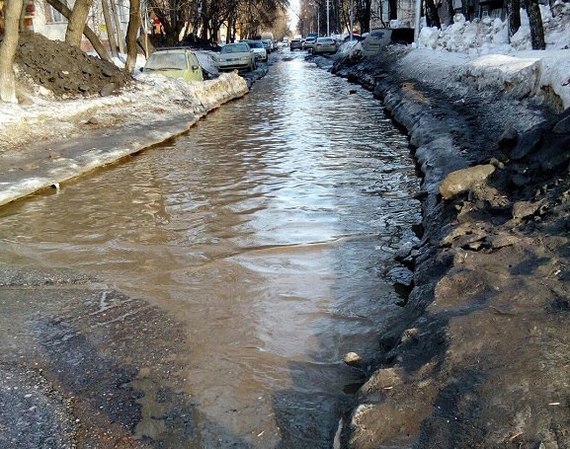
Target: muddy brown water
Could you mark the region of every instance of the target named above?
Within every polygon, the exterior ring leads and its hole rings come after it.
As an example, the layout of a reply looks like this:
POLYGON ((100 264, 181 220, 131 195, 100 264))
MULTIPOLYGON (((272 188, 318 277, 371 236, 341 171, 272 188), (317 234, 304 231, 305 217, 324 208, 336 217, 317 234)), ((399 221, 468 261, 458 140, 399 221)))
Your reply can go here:
MULTIPOLYGON (((135 429, 137 435, 175 447, 168 433, 193 434, 187 447, 330 448, 341 412, 362 380, 359 371, 342 363, 343 354, 353 350, 366 358, 373 356, 384 318, 397 312, 398 296, 383 273, 392 266, 393 254, 413 223, 420 221, 418 203, 413 197, 418 184, 405 137, 391 123, 371 94, 323 71, 298 56, 277 62, 246 98, 222 107, 175 141, 64 187, 58 194, 38 196, 0 211, 0 263, 21 266, 69 268, 96 276, 131 297, 140 298, 160 308, 185 327, 186 346, 170 353, 183 368, 184 391, 196 411, 192 422, 177 419, 178 426, 193 426, 199 431, 167 430, 170 424, 160 421, 165 404, 141 400, 144 418, 135 429)), ((142 381, 133 383, 137 389, 153 388, 142 381)))

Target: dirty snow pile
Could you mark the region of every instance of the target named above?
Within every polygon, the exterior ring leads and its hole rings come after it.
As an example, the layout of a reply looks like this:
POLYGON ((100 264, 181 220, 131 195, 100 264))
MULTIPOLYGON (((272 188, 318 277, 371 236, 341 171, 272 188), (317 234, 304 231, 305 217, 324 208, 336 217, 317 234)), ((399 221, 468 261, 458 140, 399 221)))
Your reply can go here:
MULTIPOLYGON (((421 31, 419 39, 419 47, 422 47, 455 52, 468 52, 478 54, 484 54, 492 52, 509 53, 531 49, 529 20, 525 10, 521 10, 521 26, 509 44, 508 33, 508 23, 498 18, 493 19, 489 17, 468 22, 462 14, 455 15, 453 24, 442 29, 425 27, 421 31)), ((557 0, 552 7, 540 5, 545 35, 546 50, 570 49, 570 3, 565 3, 557 0)))
MULTIPOLYGON (((453 24, 440 29, 423 26, 417 42, 409 46, 407 54, 400 59, 400 69, 409 77, 419 79, 442 88, 455 89, 458 83, 473 82, 479 90, 488 89, 503 92, 518 100, 530 97, 538 99, 545 98, 551 92, 557 96, 563 109, 570 107, 570 4, 557 0, 551 7, 540 5, 545 35, 546 50, 531 50, 530 27, 526 11, 521 9, 521 26, 509 43, 507 22, 497 18, 486 17, 468 22, 462 14, 455 14, 453 24)), ((358 55, 362 49, 361 42, 353 41, 343 44, 339 50, 339 56, 358 55)))
POLYGON ((462 14, 455 15, 453 24, 441 30, 436 28, 422 28, 418 42, 418 48, 407 55, 402 63, 418 77, 428 79, 438 78, 442 81, 449 77, 474 82, 479 89, 494 89, 503 91, 517 99, 539 95, 547 89, 559 96, 563 109, 570 107, 570 86, 568 82, 570 75, 570 4, 557 0, 551 8, 541 5, 547 50, 531 50, 529 21, 525 11, 521 9, 521 26, 509 44, 507 22, 487 17, 468 22, 462 14))

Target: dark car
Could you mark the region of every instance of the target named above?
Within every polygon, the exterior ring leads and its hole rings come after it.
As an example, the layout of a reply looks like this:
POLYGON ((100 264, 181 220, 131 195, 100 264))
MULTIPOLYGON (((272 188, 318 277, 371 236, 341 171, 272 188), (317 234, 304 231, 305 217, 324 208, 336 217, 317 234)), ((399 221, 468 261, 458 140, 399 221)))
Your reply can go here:
POLYGON ((291 51, 298 50, 302 50, 303 48, 303 44, 302 40, 298 38, 295 38, 290 41, 290 49, 291 51))

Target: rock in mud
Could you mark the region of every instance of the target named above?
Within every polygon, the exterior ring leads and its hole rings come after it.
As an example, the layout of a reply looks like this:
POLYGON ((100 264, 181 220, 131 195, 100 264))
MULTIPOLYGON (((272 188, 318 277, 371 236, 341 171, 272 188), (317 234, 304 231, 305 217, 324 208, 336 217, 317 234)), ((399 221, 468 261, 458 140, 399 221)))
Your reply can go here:
POLYGON ((519 140, 516 146, 511 153, 510 156, 513 160, 520 160, 524 158, 538 148, 542 140, 543 135, 543 131, 540 126, 524 134, 519 140))
POLYGON ((344 356, 343 360, 347 365, 352 366, 358 365, 362 360, 362 358, 357 353, 353 352, 349 352, 344 356))
POLYGON ((570 115, 557 122, 553 129, 553 132, 557 134, 570 134, 570 115))
POLYGON ((518 201, 513 206, 512 215, 515 220, 521 220, 535 215, 544 204, 543 201, 536 202, 522 201, 518 201))
POLYGON ((450 199, 459 194, 468 191, 475 185, 483 182, 495 171, 495 167, 489 163, 455 171, 449 174, 440 185, 439 192, 444 199, 450 199))
POLYGON ((503 133, 499 139, 499 147, 503 148, 508 147, 506 148, 511 147, 515 145, 518 139, 518 134, 517 130, 512 127, 511 127, 507 129, 503 132, 503 133))
POLYGON ((113 83, 110 83, 106 85, 101 89, 100 94, 103 97, 109 96, 110 95, 115 91, 116 87, 117 86, 113 83))

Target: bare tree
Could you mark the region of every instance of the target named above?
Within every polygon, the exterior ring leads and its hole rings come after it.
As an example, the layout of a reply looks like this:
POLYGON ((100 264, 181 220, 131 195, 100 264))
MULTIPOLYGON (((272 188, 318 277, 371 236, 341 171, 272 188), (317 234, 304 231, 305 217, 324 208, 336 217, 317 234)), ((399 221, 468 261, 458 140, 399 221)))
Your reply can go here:
POLYGON ((106 31, 108 38, 110 48, 112 55, 116 57, 118 56, 117 47, 117 42, 115 34, 115 28, 112 17, 110 12, 108 0, 102 0, 102 9, 106 26, 106 31))
MULTIPOLYGON (((179 37, 183 29, 184 29, 190 24, 194 31, 198 29, 202 12, 201 8, 204 7, 207 12, 208 4, 207 0, 148 0, 148 10, 158 18, 164 29, 164 43, 170 46, 174 45, 179 41, 179 37)), ((154 42, 155 44, 162 44, 162 42, 154 42)))
POLYGON ((425 0, 426 16, 427 26, 441 28, 441 22, 439 16, 437 7, 434 0, 425 0))
POLYGON ((13 64, 18 43, 19 25, 19 21, 23 6, 23 0, 8 0, 5 12, 5 23, 4 36, 0 46, 0 101, 6 102, 17 103, 15 84, 15 77, 13 68, 13 64))
POLYGON ((72 10, 71 16, 69 18, 65 38, 65 42, 73 46, 80 47, 83 31, 93 0, 76 0, 72 10))
POLYGON ((509 39, 517 32, 521 25, 520 10, 520 0, 506 0, 506 10, 508 22, 509 39))
POLYGON ((397 17, 398 9, 398 1, 396 0, 388 0, 388 8, 389 20, 397 20, 398 16, 397 17))
POLYGON ((527 9, 531 34, 531 41, 533 50, 543 50, 546 48, 543 25, 540 10, 539 4, 538 0, 527 0, 527 9))
POLYGON ((360 25, 361 34, 362 33, 370 31, 371 4, 371 0, 356 0, 356 17, 360 25))
POLYGON ((120 17, 114 0, 110 0, 110 7, 112 16, 116 26, 116 35, 118 47, 121 54, 126 54, 124 38, 122 30, 120 17))
POLYGON ((127 43, 127 60, 125 68, 127 72, 131 73, 134 69, 137 55, 137 36, 141 21, 140 10, 140 0, 130 0, 129 3, 130 8, 126 39, 127 43))
MULTIPOLYGON (((110 61, 109 57, 108 52, 96 34, 86 24, 83 29, 83 32, 92 45, 95 50, 101 59, 108 61, 110 61)), ((45 0, 66 18, 69 19, 72 13, 72 11, 63 3, 59 0, 45 0)))

